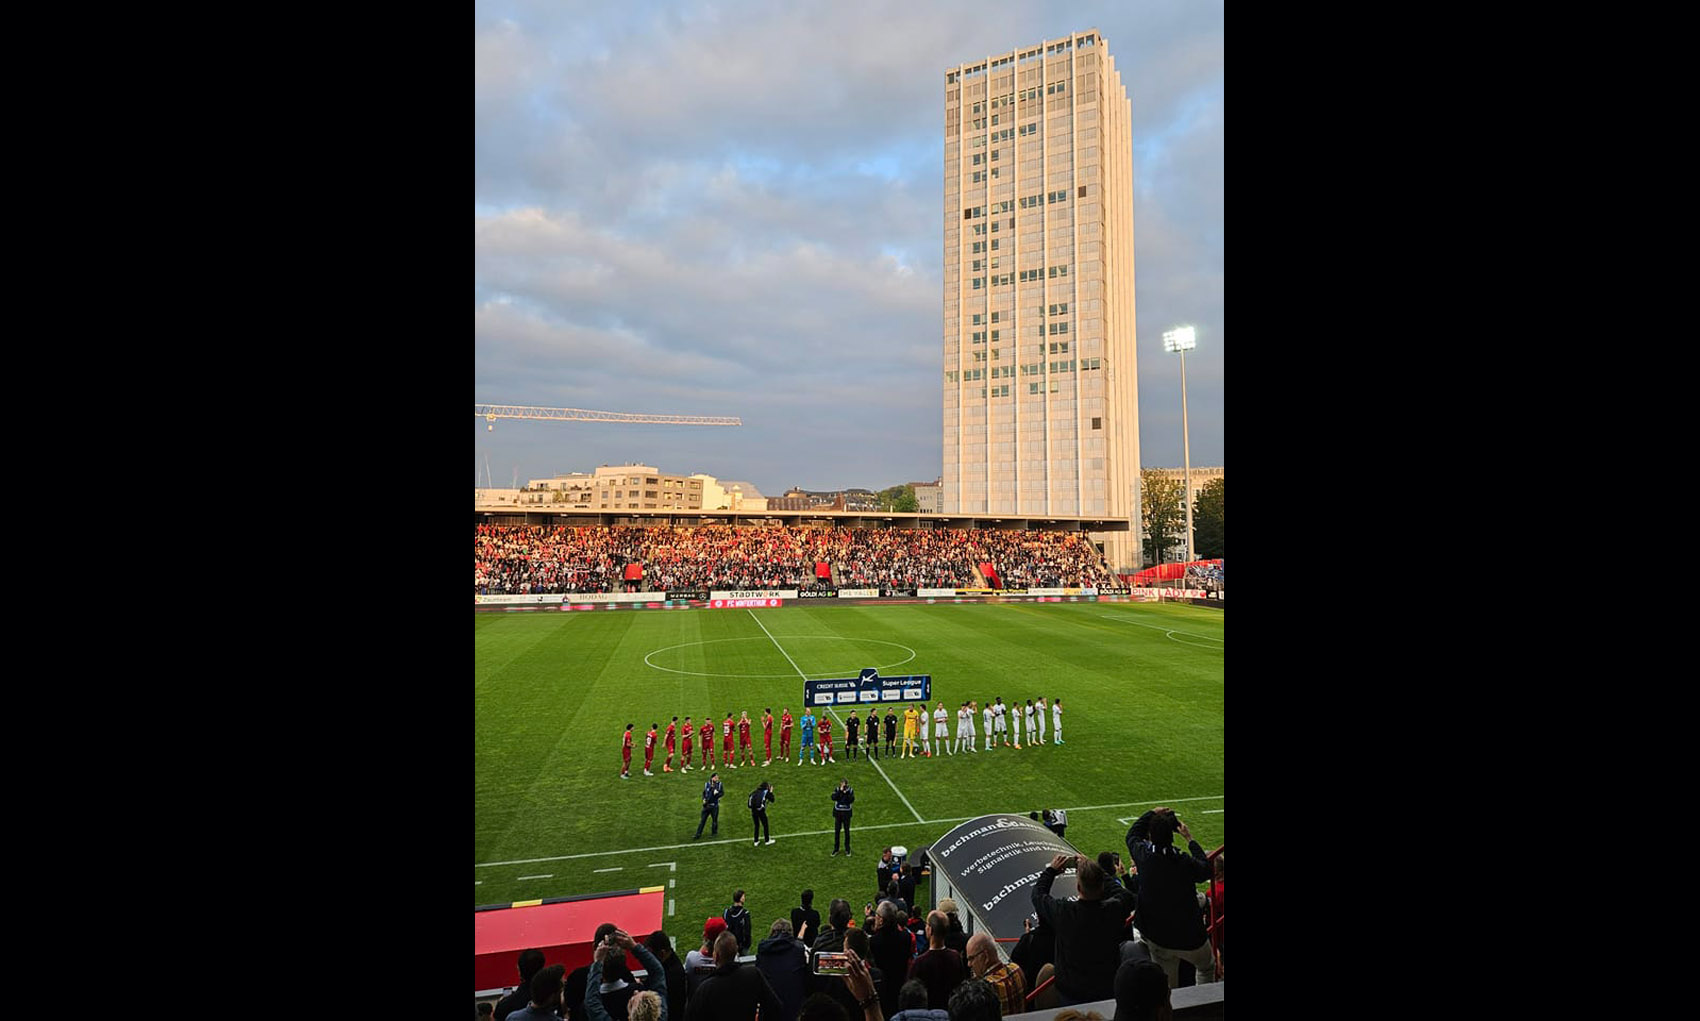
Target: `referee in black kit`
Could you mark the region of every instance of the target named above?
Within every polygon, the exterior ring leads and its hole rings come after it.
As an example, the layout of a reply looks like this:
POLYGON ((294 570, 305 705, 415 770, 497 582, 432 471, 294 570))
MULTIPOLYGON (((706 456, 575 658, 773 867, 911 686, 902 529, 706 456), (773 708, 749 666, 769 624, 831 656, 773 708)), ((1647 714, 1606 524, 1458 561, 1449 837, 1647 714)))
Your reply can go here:
POLYGON ((834 856, 839 855, 839 835, 841 830, 843 837, 843 854, 850 857, 850 825, 852 813, 852 806, 855 796, 847 778, 841 778, 840 784, 830 793, 834 806, 833 812, 835 825, 834 834, 834 856))

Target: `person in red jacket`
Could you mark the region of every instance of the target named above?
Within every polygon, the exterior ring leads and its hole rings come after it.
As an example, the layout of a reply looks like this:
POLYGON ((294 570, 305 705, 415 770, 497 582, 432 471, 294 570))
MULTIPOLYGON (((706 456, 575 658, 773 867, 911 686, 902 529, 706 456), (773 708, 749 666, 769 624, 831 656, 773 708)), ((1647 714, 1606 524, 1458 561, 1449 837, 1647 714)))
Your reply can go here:
POLYGON ((764 768, 772 762, 772 744, 774 719, 769 706, 764 711, 763 721, 765 760, 763 764, 764 768))
POLYGON ((682 729, 681 756, 682 772, 690 772, 693 747, 693 740, 695 733, 694 725, 690 716, 686 716, 682 729))
POLYGON ((734 737, 735 721, 731 710, 729 710, 723 724, 723 745, 722 764, 734 769, 737 768, 734 746, 734 737))
POLYGON ((663 772, 673 772, 671 765, 674 757, 676 746, 676 737, 678 718, 674 716, 665 731, 664 744, 667 755, 663 768, 663 772))
POLYGON ((713 726, 712 713, 705 715, 699 730, 702 758, 702 768, 710 768, 713 764, 713 726))
POLYGON ((647 732, 645 740, 645 753, 644 776, 653 776, 652 767, 658 735, 659 723, 652 723, 651 729, 647 732))
POLYGON ((752 724, 748 717, 747 711, 742 711, 738 725, 740 760, 744 765, 754 766, 752 734, 752 724))
POLYGON ((623 739, 623 767, 620 774, 620 778, 629 778, 629 770, 632 752, 634 723, 627 723, 623 739))
POLYGON ((787 706, 782 711, 781 722, 781 759, 788 763, 791 744, 791 736, 793 725, 793 718, 787 706))

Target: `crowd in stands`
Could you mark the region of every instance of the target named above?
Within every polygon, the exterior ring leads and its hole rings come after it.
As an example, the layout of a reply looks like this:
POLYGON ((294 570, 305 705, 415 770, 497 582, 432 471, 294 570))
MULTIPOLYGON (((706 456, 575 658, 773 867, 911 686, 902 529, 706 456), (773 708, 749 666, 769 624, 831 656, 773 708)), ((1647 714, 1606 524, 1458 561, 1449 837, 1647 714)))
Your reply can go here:
MULTIPOLYGON (((1189 966, 1201 982, 1215 981, 1215 959, 1197 886, 1207 880, 1220 918, 1221 882, 1212 878, 1203 850, 1171 810, 1159 807, 1138 817, 1125 838, 1130 861, 1108 850, 1093 858, 1057 855, 1032 886, 1033 920, 1004 960, 990 933, 966 934, 956 903, 947 896, 929 913, 914 907, 914 874, 886 848, 879 865, 880 896, 856 912, 847 898, 832 899, 824 924, 808 889, 788 917, 775 918, 756 944, 742 890, 724 914, 707 919, 700 943, 680 963, 663 931, 640 942, 608 923, 596 930, 594 962, 566 977, 562 964, 545 968, 541 951, 527 951, 519 957, 520 987, 494 1007, 494 1021, 568 1018, 580 1021, 747 1021, 759 1013, 762 1021, 993 1021, 1013 1014, 1114 1001, 1116 1019, 1168 1021, 1171 989, 1184 983, 1189 966), (1055 897, 1050 892, 1055 877, 1073 870, 1075 896, 1055 897), (641 983, 627 968, 626 954, 634 955, 647 972, 641 983), (1186 838, 1186 850, 1173 846, 1176 833, 1186 838)), ((1054 1019, 1102 1018, 1101 1014, 1064 1010, 1054 1019)))
POLYGON ((1225 563, 1217 564, 1193 564, 1188 566, 1185 573, 1185 587, 1205 590, 1211 592, 1221 592, 1225 590, 1225 563))
POLYGON ((479 594, 555 594, 685 590, 830 589, 833 569, 841 587, 912 591, 918 588, 966 588, 987 583, 976 567, 988 562, 1004 588, 1108 585, 1112 579, 1089 536, 1076 532, 821 528, 801 526, 594 527, 477 525, 475 531, 475 591, 479 594))

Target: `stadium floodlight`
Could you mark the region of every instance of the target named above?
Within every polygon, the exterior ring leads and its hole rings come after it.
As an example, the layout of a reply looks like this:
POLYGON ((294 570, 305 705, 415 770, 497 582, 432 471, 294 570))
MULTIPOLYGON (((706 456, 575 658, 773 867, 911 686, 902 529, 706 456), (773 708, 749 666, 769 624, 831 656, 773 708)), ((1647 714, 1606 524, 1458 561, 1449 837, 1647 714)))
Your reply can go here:
POLYGON ((1192 506, 1192 492, 1190 484, 1190 452, 1186 393, 1185 352, 1196 348, 1196 330, 1192 325, 1186 325, 1164 332, 1162 336, 1165 352, 1178 353, 1181 359, 1181 373, 1183 404, 1183 444, 1184 484, 1183 497, 1186 513, 1185 528, 1186 550, 1186 561, 1191 562, 1194 558, 1192 506))

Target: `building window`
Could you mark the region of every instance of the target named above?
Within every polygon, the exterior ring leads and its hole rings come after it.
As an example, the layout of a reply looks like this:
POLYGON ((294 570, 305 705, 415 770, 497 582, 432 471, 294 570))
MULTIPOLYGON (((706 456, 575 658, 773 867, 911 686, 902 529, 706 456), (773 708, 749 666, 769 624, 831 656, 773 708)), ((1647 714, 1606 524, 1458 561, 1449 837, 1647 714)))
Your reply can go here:
POLYGON ((1049 305, 1049 314, 1053 316, 1064 316, 1068 314, 1068 303, 1058 303, 1049 305))

